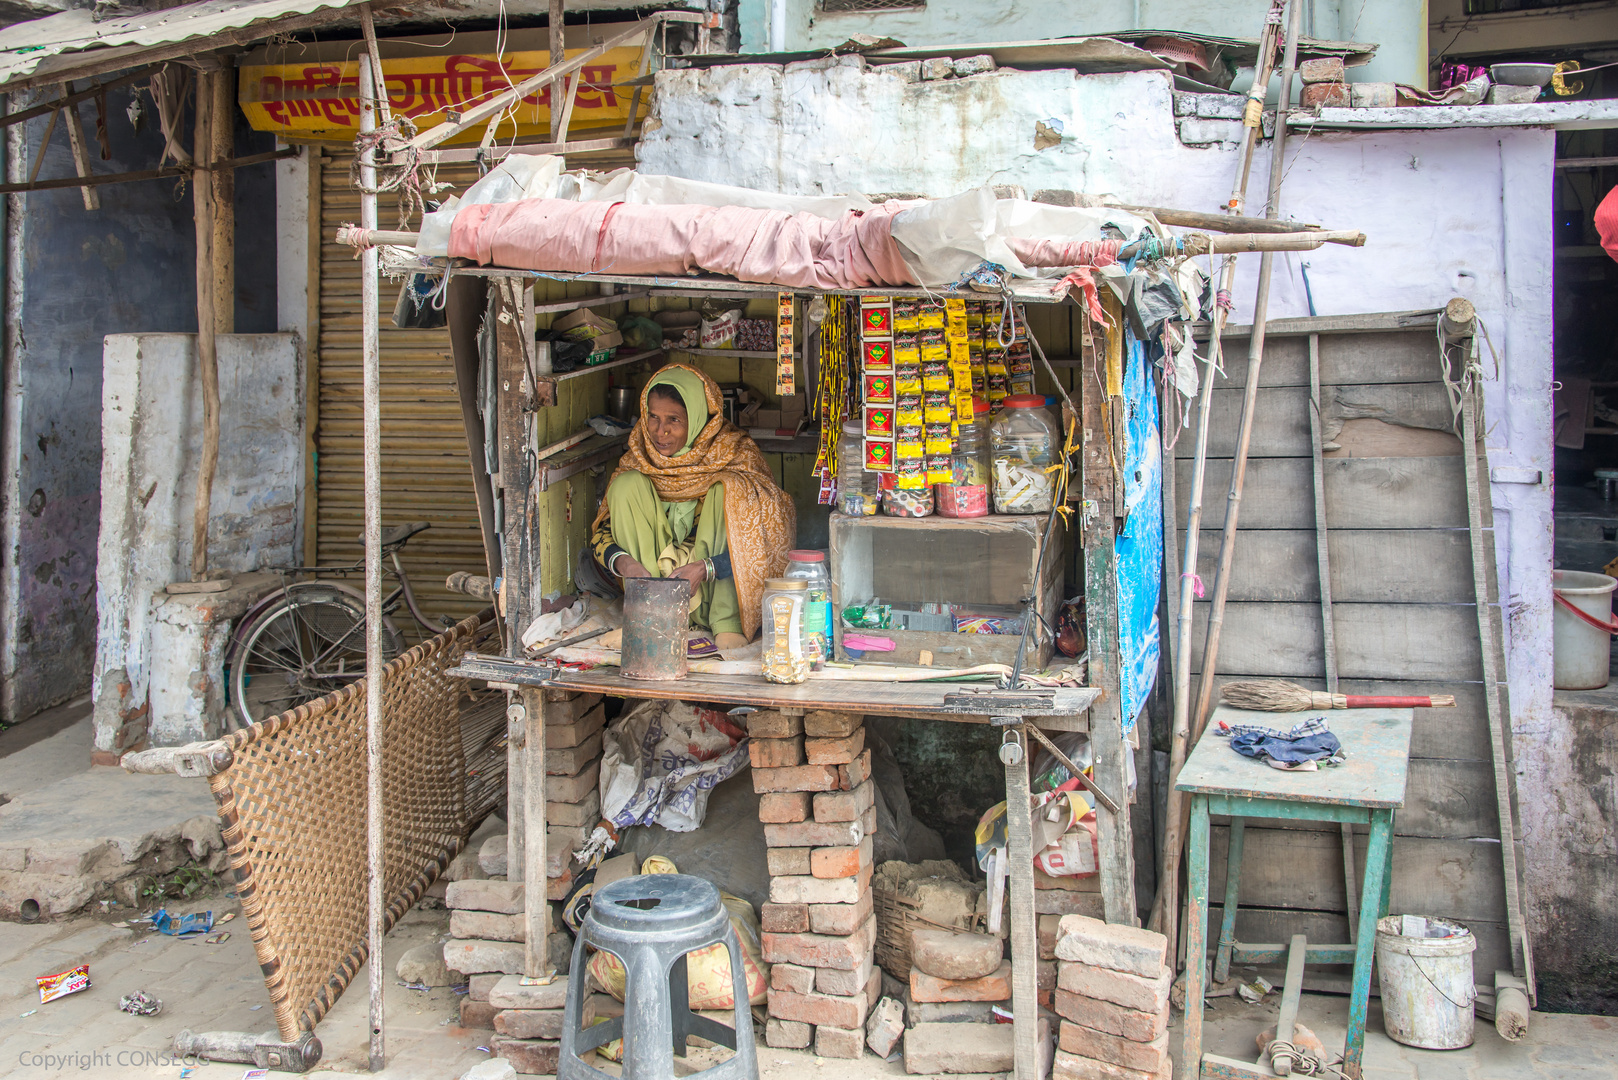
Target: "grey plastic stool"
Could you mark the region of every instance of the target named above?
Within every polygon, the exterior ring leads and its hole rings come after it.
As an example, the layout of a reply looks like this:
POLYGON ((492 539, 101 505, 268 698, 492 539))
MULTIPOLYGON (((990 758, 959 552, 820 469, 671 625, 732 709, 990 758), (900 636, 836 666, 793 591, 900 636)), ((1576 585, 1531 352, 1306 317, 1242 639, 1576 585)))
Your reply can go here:
POLYGON ((736 1050, 734 1057, 699 1074, 717 1080, 758 1080, 756 1049, 741 947, 717 889, 707 880, 691 876, 652 874, 619 879, 596 892, 576 939, 566 999, 556 1080, 614 1080, 611 1075, 585 1063, 579 1056, 622 1036, 624 1043, 622 1074, 626 1080, 673 1080, 673 1053, 685 1054, 687 1037, 695 1035, 736 1050), (735 1029, 691 1013, 686 954, 716 943, 724 943, 731 959, 735 1029), (625 1015, 581 1030, 579 1025, 586 972, 584 951, 587 944, 617 956, 625 968, 625 1015))

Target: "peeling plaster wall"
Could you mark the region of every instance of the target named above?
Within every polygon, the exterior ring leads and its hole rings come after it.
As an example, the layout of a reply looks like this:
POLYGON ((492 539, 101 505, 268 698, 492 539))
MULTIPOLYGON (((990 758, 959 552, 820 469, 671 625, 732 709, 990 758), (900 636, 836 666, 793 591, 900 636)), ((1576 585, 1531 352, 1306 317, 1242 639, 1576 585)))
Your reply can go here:
MULTIPOLYGON (((1574 732, 1551 708, 1551 206, 1555 133, 1545 128, 1474 128, 1465 130, 1328 132, 1292 136, 1286 166, 1282 216, 1368 233, 1361 250, 1332 246, 1277 257, 1269 310, 1271 319, 1310 314, 1300 270, 1306 264, 1319 315, 1435 309, 1457 294, 1474 301, 1501 361, 1497 375, 1486 347, 1483 357, 1490 465, 1541 470, 1539 485, 1493 483, 1497 550, 1507 607, 1508 669, 1529 884, 1529 919, 1536 941, 1546 942, 1566 928, 1553 900, 1583 892, 1585 875, 1618 873, 1618 817, 1597 812, 1605 857, 1573 866, 1562 840, 1570 811, 1547 794, 1578 786, 1593 761, 1573 758, 1574 732)), ((910 82, 851 58, 786 66, 750 65, 660 73, 653 117, 638 150, 641 170, 796 194, 909 192, 944 197, 984 183, 1114 194, 1130 203, 1218 211, 1232 187, 1238 156, 1228 147, 1186 147, 1177 136, 1169 80, 1158 73, 1078 75, 1070 71, 1002 72, 960 80, 910 82), (1064 138, 1049 150, 1034 149, 1035 123, 1059 120, 1064 138)), ((1259 259, 1241 259, 1234 289, 1236 322, 1250 321, 1259 259)), ((1258 213, 1269 167, 1267 143, 1255 157, 1249 203, 1258 213)))
MULTIPOLYGON (((96 640, 95 566, 100 496, 102 340, 108 333, 196 330, 191 198, 171 179, 99 187, 101 209, 88 212, 77 189, 40 191, 9 200, 22 206, 22 281, 20 323, 8 362, 5 456, 1 477, 0 554, 5 562, 5 587, 0 612, 0 721, 15 722, 84 691, 89 684, 96 640)), ((236 327, 244 333, 276 329, 273 166, 267 163, 237 171, 236 327)), ((113 173, 153 168, 163 148, 148 97, 145 126, 137 133, 125 115, 133 91, 121 87, 108 93, 109 160, 99 159, 93 102, 79 105, 95 172, 113 173)), ((45 150, 40 179, 73 175, 65 124, 58 123, 45 150)), ((48 117, 27 122, 19 160, 8 162, 8 173, 25 180, 42 144, 48 117)), ((249 131, 238 112, 237 154, 273 149, 273 138, 249 131)))

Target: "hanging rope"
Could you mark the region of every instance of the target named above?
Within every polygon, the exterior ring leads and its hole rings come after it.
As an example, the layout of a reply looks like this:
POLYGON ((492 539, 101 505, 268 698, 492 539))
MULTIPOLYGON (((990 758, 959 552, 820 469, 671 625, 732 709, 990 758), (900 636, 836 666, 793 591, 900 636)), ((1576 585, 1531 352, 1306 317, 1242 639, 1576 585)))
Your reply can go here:
MULTIPOLYGON (((398 192, 399 230, 407 230, 415 215, 426 212, 420 152, 407 144, 417 132, 416 125, 405 115, 395 115, 372 131, 359 133, 355 139, 356 154, 350 165, 350 182, 355 189, 367 194, 379 195, 389 192, 398 192), (368 154, 391 163, 375 163, 376 186, 368 189, 361 181, 361 163, 368 154), (406 158, 401 162, 391 162, 394 152, 403 152, 406 158)), ((429 185, 424 189, 430 193, 438 185, 429 185)))

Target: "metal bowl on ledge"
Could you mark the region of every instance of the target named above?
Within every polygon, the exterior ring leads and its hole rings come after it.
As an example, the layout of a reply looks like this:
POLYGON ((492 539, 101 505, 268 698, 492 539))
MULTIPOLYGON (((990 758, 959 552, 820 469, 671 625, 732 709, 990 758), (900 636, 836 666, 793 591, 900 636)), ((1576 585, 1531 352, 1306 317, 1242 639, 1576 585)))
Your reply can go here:
POLYGON ((1532 86, 1541 87, 1550 81, 1556 70, 1556 65, 1545 63, 1504 63, 1492 65, 1489 70, 1493 83, 1516 86, 1532 86))

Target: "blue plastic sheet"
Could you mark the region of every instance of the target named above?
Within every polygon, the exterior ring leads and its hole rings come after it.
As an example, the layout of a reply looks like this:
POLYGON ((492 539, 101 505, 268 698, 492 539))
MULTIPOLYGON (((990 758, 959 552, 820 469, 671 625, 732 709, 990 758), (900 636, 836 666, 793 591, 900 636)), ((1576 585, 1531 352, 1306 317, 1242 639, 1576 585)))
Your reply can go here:
POLYGON ((1162 516, 1163 467, 1157 391, 1144 345, 1126 332, 1124 363, 1125 448, 1122 469, 1127 520, 1115 543, 1118 586, 1121 696, 1124 730, 1131 730, 1152 690, 1158 670, 1161 646, 1158 610, 1161 593, 1164 538, 1162 516))

